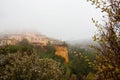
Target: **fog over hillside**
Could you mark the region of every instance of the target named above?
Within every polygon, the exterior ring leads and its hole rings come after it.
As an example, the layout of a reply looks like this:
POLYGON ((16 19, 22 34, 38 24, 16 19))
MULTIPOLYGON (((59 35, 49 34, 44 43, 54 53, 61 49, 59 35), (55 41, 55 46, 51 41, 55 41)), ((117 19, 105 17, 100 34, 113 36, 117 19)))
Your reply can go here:
POLYGON ((97 42, 93 41, 93 39, 78 39, 80 40, 76 40, 66 41, 68 45, 81 48, 88 48, 86 49, 90 48, 90 45, 96 45, 97 46, 98 45, 97 42))
POLYGON ((102 18, 99 16, 98 16, 100 13, 100 11, 96 10, 95 7, 90 4, 85 0, 0 0, 0 34, 3 33, 9 33, 13 31, 19 32, 20 31, 37 31, 42 33, 50 37, 51 37, 62 40, 70 40, 86 38, 90 38, 94 33, 96 29, 93 24, 91 18, 97 18, 98 20, 102 18), (88 7, 90 12, 88 15, 88 7))

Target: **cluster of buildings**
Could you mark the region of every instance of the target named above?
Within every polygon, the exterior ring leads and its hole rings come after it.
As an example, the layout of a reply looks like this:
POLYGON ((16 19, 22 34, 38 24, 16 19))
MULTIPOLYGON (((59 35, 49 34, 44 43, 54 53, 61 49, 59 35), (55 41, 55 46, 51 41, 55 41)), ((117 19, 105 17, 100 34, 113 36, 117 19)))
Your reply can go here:
POLYGON ((46 46, 49 40, 46 36, 40 34, 30 33, 27 33, 23 34, 12 34, 4 37, 0 39, 0 46, 7 45, 13 45, 17 44, 17 43, 22 41, 23 39, 27 39, 28 41, 29 42, 33 44, 41 45, 42 46, 46 46))

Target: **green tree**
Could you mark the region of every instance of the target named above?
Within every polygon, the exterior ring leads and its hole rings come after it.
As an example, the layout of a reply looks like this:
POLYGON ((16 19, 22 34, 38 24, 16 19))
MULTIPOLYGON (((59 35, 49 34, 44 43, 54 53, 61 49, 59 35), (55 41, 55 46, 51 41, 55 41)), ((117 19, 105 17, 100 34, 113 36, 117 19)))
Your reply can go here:
POLYGON ((91 1, 93 5, 96 5, 96 9, 97 8, 101 9, 101 13, 102 11, 105 15, 103 17, 105 20, 103 25, 92 19, 95 24, 96 25, 98 29, 98 33, 94 36, 94 40, 98 42, 99 44, 99 46, 97 46, 93 47, 97 50, 95 65, 96 65, 96 69, 98 70, 99 79, 102 80, 119 80, 120 78, 120 0, 89 0, 87 1, 91 1))
POLYGON ((71 76, 69 77, 72 77, 72 75, 75 75, 77 80, 84 80, 87 76, 89 73, 95 74, 96 71, 95 71, 91 65, 91 62, 95 59, 95 55, 93 54, 91 50, 80 49, 79 47, 75 46, 73 46, 69 45, 69 61, 68 68, 69 68, 71 72, 71 76))
POLYGON ((10 53, 14 53, 18 51, 19 49, 20 48, 16 45, 8 45, 4 46, 1 46, 0 49, 0 54, 5 54, 3 55, 7 54, 6 55, 10 53))
POLYGON ((64 73, 64 69, 60 63, 55 61, 52 59, 46 59, 48 58, 41 59, 36 55, 35 54, 29 55, 26 54, 22 55, 22 53, 16 53, 12 54, 4 55, 0 55, 1 59, 0 57, 0 80, 58 80, 62 79, 64 73))
POLYGON ((29 43, 27 39, 23 39, 22 41, 15 45, 10 45, 0 46, 0 54, 4 54, 15 53, 19 51, 23 53, 26 52, 30 53, 29 54, 33 52, 33 45, 30 43, 29 43))

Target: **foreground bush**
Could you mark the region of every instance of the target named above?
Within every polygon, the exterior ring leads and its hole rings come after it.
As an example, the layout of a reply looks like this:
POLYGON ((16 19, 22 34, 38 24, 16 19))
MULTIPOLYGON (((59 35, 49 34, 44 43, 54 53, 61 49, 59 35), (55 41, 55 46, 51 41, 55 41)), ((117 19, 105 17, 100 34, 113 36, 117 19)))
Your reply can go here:
POLYGON ((0 80, 60 80, 62 78, 63 74, 63 68, 60 63, 57 62, 51 59, 42 59, 38 58, 36 55, 32 55, 34 54, 27 56, 29 55, 24 54, 23 56, 22 53, 13 53, 15 54, 1 55, 0 56, 1 56, 0 63, 0 80))
POLYGON ((93 19, 92 18, 93 22, 97 28, 98 29, 97 34, 93 37, 94 39, 94 41, 98 42, 99 46, 92 46, 96 51, 96 60, 94 61, 95 67, 98 72, 97 72, 99 80, 120 80, 120 0, 89 0, 87 1, 91 1, 93 5, 97 6, 95 7, 101 10, 102 13, 103 11, 103 18, 104 22, 102 23, 99 22, 93 19))

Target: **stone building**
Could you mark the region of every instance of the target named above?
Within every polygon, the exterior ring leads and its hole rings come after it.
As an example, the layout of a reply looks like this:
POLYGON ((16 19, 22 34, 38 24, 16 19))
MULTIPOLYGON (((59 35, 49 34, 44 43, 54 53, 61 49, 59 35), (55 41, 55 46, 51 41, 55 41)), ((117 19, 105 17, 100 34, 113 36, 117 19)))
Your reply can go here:
POLYGON ((14 39, 0 39, 0 46, 9 45, 14 45, 18 42, 14 39))
POLYGON ((46 46, 48 42, 48 39, 43 35, 36 34, 32 33, 27 33, 25 34, 14 34, 8 37, 8 39, 14 39, 20 42, 21 41, 24 39, 27 39, 30 43, 43 46, 46 46))

